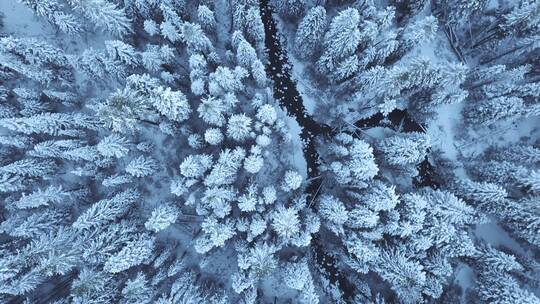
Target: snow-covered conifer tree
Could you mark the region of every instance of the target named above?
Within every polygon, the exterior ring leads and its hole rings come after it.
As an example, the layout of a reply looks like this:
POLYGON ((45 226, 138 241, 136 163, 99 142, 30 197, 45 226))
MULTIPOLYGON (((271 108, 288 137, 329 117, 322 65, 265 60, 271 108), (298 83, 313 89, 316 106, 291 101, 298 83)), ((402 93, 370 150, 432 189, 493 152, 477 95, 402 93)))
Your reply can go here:
POLYGON ((340 12, 337 16, 333 18, 329 28, 324 37, 324 51, 318 62, 318 67, 321 72, 329 72, 334 70, 339 61, 353 54, 361 40, 361 36, 359 28, 360 16, 358 12, 355 8, 349 8, 340 12))
POLYGON ((320 211, 322 218, 328 221, 327 225, 331 230, 337 234, 343 234, 343 224, 347 222, 348 218, 348 212, 342 202, 336 198, 332 196, 328 195, 324 195, 319 199, 320 211))
POLYGON ((244 39, 242 39, 238 45, 237 47, 236 54, 237 62, 242 66, 246 68, 250 67, 253 62, 257 59, 257 55, 255 49, 244 39))
POLYGON ((167 204, 161 204, 153 210, 151 215, 145 223, 145 227, 149 230, 157 232, 162 230, 166 228, 176 221, 180 213, 177 207, 171 204, 165 203, 167 204))
POLYGON ((159 167, 157 161, 149 157, 145 157, 141 155, 130 162, 126 167, 126 172, 131 175, 135 177, 143 177, 148 176, 156 172, 159 167))
POLYGON ((238 170, 242 166, 242 161, 246 155, 246 151, 238 146, 235 150, 226 149, 220 152, 219 158, 217 162, 212 169, 209 175, 205 179, 205 185, 218 185, 229 184, 233 182, 238 170))
POLYGON ((117 253, 109 258, 104 265, 104 270, 110 273, 117 273, 128 269, 134 266, 140 265, 142 263, 151 256, 154 247, 155 237, 144 234, 140 234, 137 238, 129 242, 117 253))
POLYGON ((97 26, 115 35, 122 36, 132 31, 131 26, 131 21, 126 15, 125 11, 117 6, 115 3, 105 0, 69 0, 68 2, 74 10, 81 13, 97 26))
POLYGON ((181 91, 173 91, 169 88, 165 88, 159 87, 156 93, 158 96, 153 102, 154 107, 163 115, 170 119, 174 121, 180 122, 186 120, 189 116, 191 112, 191 109, 186 97, 181 91))
POLYGON ((326 11, 324 7, 320 6, 315 7, 310 9, 299 24, 296 34, 295 42, 296 50, 296 54, 301 58, 308 58, 314 55, 320 46, 319 45, 326 29, 327 23, 326 11))
POLYGON ((196 23, 184 22, 182 25, 180 30, 182 39, 188 46, 191 49, 196 52, 210 53, 213 48, 212 42, 209 39, 205 34, 200 25, 196 23))
POLYGON ((202 230, 204 233, 204 235, 197 239, 195 245, 195 250, 200 253, 206 253, 214 247, 221 247, 225 245, 225 242, 234 236, 235 232, 232 224, 227 222, 225 223, 219 223, 217 219, 212 217, 208 217, 202 225, 202 230))
POLYGON ((246 13, 245 20, 247 36, 258 48, 258 49, 262 49, 262 43, 264 42, 265 32, 263 23, 261 18, 261 14, 258 6, 251 6, 246 13))
POLYGON ((101 200, 91 206, 81 214, 73 224, 73 227, 77 229, 86 229, 97 226, 102 225, 115 220, 118 217, 127 212, 132 205, 141 196, 138 192, 132 189, 128 189, 115 195, 111 198, 101 200))
POLYGON ((273 5, 275 6, 277 11, 281 14, 285 16, 292 17, 297 17, 301 15, 303 13, 306 6, 306 0, 284 0, 282 1, 273 1, 273 5))
POLYGON ((214 30, 216 26, 216 21, 214 12, 207 7, 209 6, 203 5, 199 5, 197 12, 197 18, 199 22, 205 29, 210 30, 214 30))
POLYGON ((258 153, 254 154, 252 154, 247 157, 244 161, 244 167, 247 172, 254 174, 258 173, 263 167, 264 165, 264 158, 258 153))
POLYGON ((201 99, 201 102, 197 109, 198 114, 199 112, 199 117, 203 119, 207 123, 217 126, 221 126, 224 124, 225 120, 224 112, 228 109, 227 108, 222 99, 209 96, 211 97, 201 99))
POLYGON ((417 164, 423 160, 426 154, 430 144, 427 135, 419 133, 412 133, 405 136, 401 136, 397 135, 386 139, 381 142, 379 147, 383 153, 383 157, 387 160, 389 164, 396 165, 417 164))
POLYGON ((37 16, 42 16, 48 19, 49 22, 53 24, 59 29, 64 32, 70 34, 79 34, 83 30, 81 24, 74 15, 66 13, 62 11, 62 6, 58 3, 54 1, 26 0, 18 0, 30 8, 35 12, 37 16))
POLYGON ((211 156, 203 154, 201 155, 190 155, 186 157, 183 161, 180 166, 181 174, 186 177, 191 178, 195 178, 203 176, 206 171, 211 168, 213 161, 211 156))
POLYGON ((222 142, 224 137, 220 129, 216 128, 210 128, 206 130, 204 134, 204 138, 206 142, 212 145, 217 145, 222 142))
POLYGON ((227 136, 237 141, 243 141, 249 137, 252 129, 251 126, 251 118, 250 118, 244 114, 234 114, 229 118, 227 126, 227 136))
POLYGON ((143 26, 145 31, 151 36, 153 36, 159 34, 159 28, 157 24, 154 20, 148 19, 144 21, 143 26))
POLYGON ((292 170, 289 170, 285 172, 285 173, 281 187, 284 191, 296 190, 297 189, 301 186, 303 181, 303 177, 296 171, 292 170))
POLYGON ((71 195, 69 191, 64 190, 61 186, 56 186, 52 185, 48 187, 43 189, 39 189, 27 195, 23 194, 23 195, 16 203, 16 207, 21 209, 36 208, 43 206, 48 206, 51 204, 53 205, 62 203, 64 200, 68 199, 71 195))
POLYGON ((465 117, 469 123, 474 124, 487 125, 492 124, 500 120, 515 118, 524 111, 523 100, 518 97, 512 97, 503 96, 493 99, 487 99, 474 106, 472 106, 464 113, 465 117))
POLYGON ((112 157, 121 158, 125 156, 129 153, 129 143, 127 139, 117 134, 114 133, 104 138, 97 144, 97 151, 102 155, 106 157, 112 157))

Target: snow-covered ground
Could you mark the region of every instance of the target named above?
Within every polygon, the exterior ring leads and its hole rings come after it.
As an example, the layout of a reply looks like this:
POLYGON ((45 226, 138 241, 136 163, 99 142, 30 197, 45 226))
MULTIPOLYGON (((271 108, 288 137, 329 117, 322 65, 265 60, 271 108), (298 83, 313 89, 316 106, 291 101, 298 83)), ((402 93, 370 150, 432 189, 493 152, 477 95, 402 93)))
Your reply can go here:
POLYGON ((56 37, 54 28, 38 19, 30 9, 18 1, 12 0, 0 1, 0 11, 3 15, 4 27, 4 35, 13 35, 19 37, 33 37, 40 38, 44 37, 54 38, 56 37))
POLYGON ((110 35, 97 29, 90 33, 86 32, 80 36, 78 35, 67 35, 57 30, 54 26, 47 22, 46 18, 36 16, 31 9, 18 1, 14 0, 2 0, 0 3, 0 11, 4 16, 4 24, 3 35, 12 35, 18 38, 26 37, 27 38, 35 38, 39 40, 44 40, 61 49, 68 54, 77 54, 90 47, 98 49, 104 48, 104 41, 116 39, 110 35))

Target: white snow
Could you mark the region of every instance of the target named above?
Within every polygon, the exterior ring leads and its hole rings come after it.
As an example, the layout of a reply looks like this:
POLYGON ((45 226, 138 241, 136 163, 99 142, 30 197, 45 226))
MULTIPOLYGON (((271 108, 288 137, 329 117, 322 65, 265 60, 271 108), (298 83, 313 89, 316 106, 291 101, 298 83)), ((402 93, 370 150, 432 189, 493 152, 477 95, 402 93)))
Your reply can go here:
POLYGON ((8 35, 13 35, 19 37, 43 37, 54 38, 55 34, 54 27, 39 20, 29 8, 15 0, 4 0, 0 2, 0 11, 4 16, 3 20, 4 22, 4 33, 8 35))
MULTIPOLYGON (((307 164, 306 160, 304 156, 303 149, 304 144, 301 138, 302 129, 294 117, 288 116, 283 118, 285 122, 291 136, 291 141, 290 144, 292 152, 283 154, 289 159, 290 165, 294 167, 302 176, 305 180, 307 177, 307 164)), ((281 109, 280 112, 285 113, 281 109)))
POLYGON ((509 236, 508 233, 495 223, 490 223, 482 224, 476 226, 475 231, 476 236, 484 240, 493 246, 498 247, 503 246, 508 248, 515 252, 520 254, 524 254, 525 250, 521 247, 522 246, 509 236))

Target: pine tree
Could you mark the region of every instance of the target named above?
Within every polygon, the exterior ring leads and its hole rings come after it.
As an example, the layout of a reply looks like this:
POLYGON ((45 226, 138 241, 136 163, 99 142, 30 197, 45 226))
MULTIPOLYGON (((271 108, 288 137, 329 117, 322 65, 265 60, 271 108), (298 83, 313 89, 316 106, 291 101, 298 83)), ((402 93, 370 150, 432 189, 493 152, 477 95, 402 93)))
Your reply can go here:
POLYGON ((140 271, 134 279, 127 281, 125 286, 122 290, 122 294, 123 300, 129 303, 139 303, 143 304, 146 303, 150 303, 151 297, 152 299, 153 292, 152 288, 148 286, 148 283, 146 279, 144 274, 140 271))
POLYGON ((297 30, 295 41, 296 53, 300 58, 307 59, 314 55, 317 50, 325 32, 327 24, 326 10, 321 6, 317 6, 310 9, 300 23, 297 30))
POLYGON ((244 161, 244 167, 246 171, 252 174, 256 174, 257 173, 263 168, 264 164, 264 158, 258 153, 256 154, 252 154, 247 157, 244 161))
POLYGON ((490 205, 491 204, 503 202, 508 195, 505 189, 496 184, 484 182, 476 182, 469 180, 463 180, 459 182, 458 187, 462 192, 460 194, 466 198, 471 200, 477 203, 490 205))
POLYGON ((540 224, 537 219, 538 215, 538 211, 534 204, 537 196, 532 196, 526 197, 517 202, 510 200, 505 200, 502 209, 495 215, 503 222, 505 227, 514 235, 536 246, 540 246, 540 238, 536 232, 540 228, 540 224))
POLYGON ((149 20, 145 20, 143 24, 144 30, 151 36, 153 36, 159 34, 159 28, 157 24, 154 20, 148 19, 149 20))
POLYGON ((268 80, 267 75, 264 64, 258 59, 251 64, 251 72, 256 83, 261 87, 265 87, 265 84, 266 86, 268 80))
POLYGON ((148 44, 145 51, 141 53, 141 61, 145 68, 152 72, 156 72, 160 70, 165 63, 166 63, 163 57, 160 46, 156 45, 148 44))
POLYGON ((37 208, 37 207, 53 205, 60 204, 71 196, 70 192, 65 190, 60 186, 52 185, 48 187, 43 189, 39 189, 27 195, 26 196, 23 192, 23 196, 16 202, 16 207, 20 209, 37 208))
POLYGON ((214 247, 221 247, 225 245, 225 242, 234 236, 235 232, 232 224, 228 222, 223 223, 219 223, 216 218, 212 217, 208 217, 202 224, 202 230, 204 233, 204 235, 196 240, 195 246, 195 250, 200 253, 205 253, 209 251, 214 247))
POLYGON ((379 144, 379 148, 383 154, 383 156, 388 163, 393 165, 419 164, 424 158, 430 145, 428 136, 421 133, 411 133, 404 136, 396 135, 385 139, 379 144))
POLYGON ((339 235, 344 233, 343 226, 349 219, 347 210, 345 206, 341 201, 334 197, 330 195, 325 195, 320 197, 319 202, 319 210, 321 217, 327 221, 326 225, 327 225, 330 230, 339 235))
POLYGON ((523 266, 515 260, 515 257, 495 249, 490 246, 483 246, 476 260, 479 273, 478 284, 476 289, 481 299, 488 302, 507 303, 536 303, 540 301, 534 294, 522 288, 518 282, 511 274, 512 271, 519 271, 523 270, 523 266))
POLYGON ((346 58, 338 64, 333 72, 333 77, 336 82, 339 81, 343 80, 352 76, 358 71, 360 63, 359 64, 358 56, 354 55, 353 55, 346 58))
POLYGON ((55 135, 70 134, 67 132, 71 129, 81 128, 96 129, 97 125, 96 120, 92 117, 84 114, 44 113, 29 117, 9 118, 0 119, 0 126, 4 127, 12 131, 27 134, 44 134, 55 135))
POLYGON ((282 15, 294 18, 299 16, 302 15, 305 9, 306 5, 306 0, 285 0, 281 1, 273 1, 273 5, 276 7, 276 11, 282 15))
POLYGON ((156 232, 160 231, 167 228, 169 226, 174 223, 180 214, 180 212, 177 207, 171 204, 162 204, 157 207, 153 210, 151 215, 149 219, 145 223, 145 227, 149 230, 156 232))
POLYGON ((191 114, 191 109, 186 97, 181 91, 173 91, 169 88, 165 88, 159 87, 156 92, 158 96, 153 102, 154 107, 163 115, 170 119, 174 121, 181 122, 189 118, 190 112, 191 114))
POLYGON ((476 178, 482 181, 497 183, 502 184, 511 184, 513 185, 518 184, 526 178, 531 175, 528 169, 522 166, 512 163, 505 161, 487 161, 483 162, 479 162, 476 166, 469 169, 470 173, 476 178))
POLYGON ((437 19, 431 15, 426 17, 415 21, 411 23, 404 29, 402 34, 403 42, 402 47, 409 49, 424 41, 428 41, 432 40, 435 36, 437 32, 438 28, 437 19))
POLYGON ((255 215, 254 215, 249 225, 249 229, 247 237, 247 241, 250 242, 254 240, 257 236, 261 235, 265 232, 267 228, 267 224, 266 220, 261 217, 257 214, 255 215))
POLYGON ((478 104, 468 107, 464 114, 466 121, 472 124, 489 125, 501 120, 507 120, 515 118, 522 114, 524 110, 523 100, 518 97, 509 97, 504 96, 495 98, 483 100, 478 104))
POLYGON ((412 261, 406 257, 402 252, 382 251, 380 257, 380 261, 378 262, 376 267, 379 274, 387 281, 391 284, 392 288, 398 295, 401 299, 409 303, 415 303, 422 300, 421 290, 426 281, 426 275, 421 265, 417 262, 412 261))
POLYGON ((252 212, 256 210, 256 206, 258 202, 257 192, 257 188, 255 184, 250 184, 247 189, 247 191, 238 198, 238 207, 241 211, 246 212, 252 212))
POLYGON ((334 157, 338 158, 334 161, 330 162, 329 168, 334 174, 337 181, 343 184, 352 183, 360 186, 365 182, 370 180, 377 174, 379 170, 373 155, 373 150, 370 145, 359 139, 354 139, 349 135, 342 133, 336 136, 337 142, 330 145, 330 150, 334 157))
POLYGON ((205 94, 205 81, 208 75, 208 69, 206 60, 203 55, 197 54, 192 54, 189 59, 190 75, 191 85, 191 89, 194 94, 199 96, 205 94))
POLYGON ((25 184, 25 178, 19 175, 5 174, 0 174, 0 193, 13 192, 19 191, 22 190, 26 187, 25 184))
POLYGON ((520 144, 516 145, 511 145, 492 152, 494 154, 489 156, 501 161, 505 160, 514 162, 518 163, 533 164, 540 163, 540 149, 533 146, 520 144))
POLYGON ((145 157, 141 155, 130 162, 126 167, 126 172, 131 175, 135 177, 145 177, 151 175, 157 171, 159 167, 157 162, 153 158, 145 157))
POLYGON ((250 271, 254 274, 256 278, 263 278, 272 273, 274 269, 278 266, 274 253, 277 251, 275 247, 266 243, 257 243, 252 249, 251 247, 247 255, 247 262, 249 263, 250 271))
POLYGON ((292 208, 287 208, 280 206, 274 213, 272 219, 272 227, 278 234, 280 236, 286 240, 291 239, 295 235, 300 232, 300 221, 298 216, 297 211, 292 208))
POLYGON ((90 0, 86 1, 80 0, 69 0, 67 1, 75 11, 79 12, 89 19, 97 26, 115 35, 120 36, 126 35, 132 31, 131 26, 131 21, 126 15, 123 9, 119 8, 113 3, 106 0, 90 0))
POLYGON ((224 112, 226 112, 227 108, 222 99, 217 98, 213 97, 210 97, 201 99, 201 104, 198 106, 197 111, 199 113, 199 117, 203 119, 207 123, 217 126, 221 126, 224 124, 225 120, 224 112))
POLYGON ((289 287, 299 291, 302 291, 307 284, 312 280, 308 265, 306 260, 301 260, 300 262, 294 263, 288 263, 283 267, 284 271, 284 278, 285 284, 289 287))
POLYGON ((486 1, 481 0, 467 1, 457 0, 452 1, 436 1, 434 4, 437 9, 442 13, 445 22, 453 24, 469 19, 471 15, 473 15, 479 11, 482 10, 486 3, 486 1))
POLYGON ((188 178, 195 178, 202 177, 206 171, 212 167, 213 161, 211 155, 202 154, 200 155, 190 155, 185 158, 180 166, 180 170, 182 175, 188 178))
POLYGON ((44 177, 53 173, 56 171, 56 167, 55 162, 51 160, 31 158, 27 158, 21 160, 15 161, 9 164, 0 167, 0 173, 7 174, 12 174, 29 177, 44 177))
POLYGON ((129 242, 117 253, 111 256, 104 264, 104 270, 113 274, 121 272, 145 262, 151 255, 155 245, 155 237, 144 234, 139 234, 135 240, 129 242))
POLYGON ((180 28, 182 39, 193 52, 201 52, 207 54, 212 51, 213 47, 211 42, 205 34, 200 25, 196 23, 184 22, 180 28))
POLYGON ((100 154, 106 157, 112 157, 121 158, 125 156, 129 153, 129 143, 127 139, 117 134, 112 134, 103 138, 97 145, 97 149, 100 154))
POLYGON ((276 122, 277 118, 277 113, 275 108, 269 104, 263 104, 257 111, 257 112, 256 116, 258 120, 264 123, 269 125, 273 125, 276 122))
POLYGON ((46 17, 48 20, 50 22, 57 27, 62 31, 69 34, 79 34, 82 30, 82 26, 74 15, 68 14, 62 11, 62 7, 57 3, 53 1, 27 0, 19 0, 19 2, 24 4, 34 11, 36 15, 46 17))
POLYGON ((115 78, 121 78, 125 77, 125 70, 119 64, 114 64, 112 60, 109 60, 108 56, 103 52, 92 48, 88 48, 82 52, 79 56, 78 55, 74 64, 77 68, 79 70, 85 74, 90 78, 96 81, 104 79, 115 78))
POLYGON ((232 188, 228 187, 210 187, 205 189, 204 195, 201 199, 201 203, 205 209, 211 209, 216 217, 221 219, 226 217, 230 213, 232 209, 231 202, 236 196, 236 192, 232 188))
POLYGON ((216 21, 215 16, 213 11, 209 9, 206 5, 199 5, 197 12, 197 18, 200 24, 207 30, 214 30, 216 27, 216 21))
POLYGON ((229 118, 227 126, 227 136, 237 141, 241 142, 247 139, 250 135, 252 129, 251 126, 251 118, 250 118, 244 114, 234 114, 229 118))
POLYGON ((329 28, 324 37, 324 52, 317 64, 320 72, 333 71, 339 61, 353 54, 360 43, 361 37, 359 28, 360 17, 358 11, 352 7, 339 12, 337 16, 333 18, 329 28))
POLYGON ((519 184, 525 187, 530 191, 536 193, 540 192, 540 171, 538 170, 534 170, 536 171, 531 171, 529 175, 527 176, 518 176, 517 180, 519 184))
POLYGON ((220 144, 223 140, 224 137, 220 129, 216 128, 210 128, 206 130, 204 134, 204 138, 206 142, 212 145, 216 145, 220 144))
POLYGON ((160 298, 156 303, 164 304, 173 303, 191 303, 196 304, 211 303, 203 293, 198 286, 194 282, 196 281, 194 273, 189 272, 181 275, 174 282, 171 287, 169 296, 160 298))
POLYGON ((124 65, 131 67, 135 67, 139 64, 139 60, 138 55, 132 45, 126 44, 121 41, 117 40, 114 40, 105 42, 105 47, 108 54, 109 58, 115 62, 119 62, 124 65))
POLYGON ((252 63, 256 60, 257 60, 257 54, 254 48, 244 39, 242 39, 239 43, 237 47, 236 54, 236 56, 238 64, 246 68, 250 67, 252 63))
POLYGON ((245 18, 247 37, 256 45, 258 49, 262 49, 265 37, 264 25, 261 18, 261 13, 258 6, 252 6, 247 10, 245 18))
POLYGON ((25 238, 38 238, 43 235, 49 235, 58 230, 65 220, 63 219, 66 215, 66 213, 52 208, 42 212, 34 213, 26 217, 24 216, 15 216, 4 222, 0 225, 2 232, 14 237, 25 238))
POLYGON ((86 229, 102 225, 112 221, 126 213, 139 197, 140 195, 136 190, 129 189, 115 195, 111 198, 101 200, 91 206, 81 214, 73 224, 73 227, 77 229, 86 229))
POLYGON ((303 177, 297 172, 293 170, 289 170, 285 172, 285 173, 281 187, 284 191, 289 191, 298 189, 302 185, 303 179, 303 177))
POLYGON ((135 130, 139 121, 150 112, 147 102, 137 97, 133 91, 124 90, 122 91, 119 90, 111 95, 104 104, 101 105, 98 110, 97 115, 106 126, 117 132, 124 133, 135 130))
POLYGON ((133 181, 133 177, 130 175, 125 174, 121 175, 116 174, 108 177, 104 178, 102 182, 102 185, 106 187, 114 187, 124 185, 133 181))
POLYGON ((248 76, 247 70, 241 67, 237 67, 233 70, 223 66, 219 66, 214 72, 210 74, 209 79, 209 91, 211 95, 216 96, 224 95, 227 93, 232 93, 243 90, 244 86, 242 82, 244 78, 248 76))
POLYGON ((111 277, 109 274, 88 268, 83 268, 79 273, 77 277, 73 282, 71 289, 71 294, 74 303, 95 303, 111 301, 114 299, 116 290, 111 277))
POLYGON ((182 36, 179 31, 173 23, 168 21, 165 21, 160 24, 160 29, 161 35, 173 43, 174 43, 181 40, 182 36))
POLYGON ((498 25, 503 31, 512 33, 513 32, 521 33, 525 33, 529 32, 538 33, 538 23, 540 20, 540 15, 538 3, 536 3, 533 1, 524 1, 517 5, 508 13, 502 16, 503 21, 498 25))

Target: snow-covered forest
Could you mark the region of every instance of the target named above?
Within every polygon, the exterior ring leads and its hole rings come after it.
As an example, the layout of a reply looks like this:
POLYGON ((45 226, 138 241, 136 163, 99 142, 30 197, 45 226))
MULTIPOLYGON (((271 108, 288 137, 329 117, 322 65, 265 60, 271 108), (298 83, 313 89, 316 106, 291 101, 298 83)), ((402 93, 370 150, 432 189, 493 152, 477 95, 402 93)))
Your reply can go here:
POLYGON ((473 303, 540 304, 540 0, 0 0, 0 303, 100 304, 105 303, 161 304, 350 303, 473 303))

